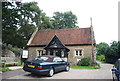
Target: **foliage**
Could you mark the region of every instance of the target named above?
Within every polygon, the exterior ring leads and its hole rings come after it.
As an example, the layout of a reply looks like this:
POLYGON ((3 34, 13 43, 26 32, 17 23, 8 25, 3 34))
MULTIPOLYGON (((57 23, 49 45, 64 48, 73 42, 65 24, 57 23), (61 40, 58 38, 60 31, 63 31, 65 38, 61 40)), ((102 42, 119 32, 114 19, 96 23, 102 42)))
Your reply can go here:
POLYGON ((96 58, 98 61, 104 62, 105 60, 105 56, 103 55, 97 55, 96 58))
POLYGON ((105 59, 106 57, 105 61, 109 63, 115 63, 115 62, 119 57, 120 59, 120 52, 119 54, 120 46, 120 42, 114 41, 111 43, 111 45, 105 55, 105 59))
POLYGON ((77 17, 70 11, 62 13, 58 12, 55 12, 52 18, 51 22, 54 28, 52 29, 60 29, 73 28, 78 28, 78 26, 76 26, 77 22, 77 17))
POLYGON ((120 59, 120 41, 116 42, 118 41, 113 41, 109 47, 108 44, 104 43, 101 43, 97 45, 97 55, 104 55, 105 57, 105 62, 110 63, 115 63, 115 62, 119 57, 120 59))
POLYGON ((18 62, 17 66, 23 66, 24 64, 24 62, 18 62))
POLYGON ((98 44, 97 43, 96 49, 97 47, 96 51, 97 49, 97 55, 105 55, 109 47, 110 46, 106 43, 102 42, 98 44))
POLYGON ((15 35, 17 28, 18 18, 19 14, 18 16, 17 11, 12 3, 8 2, 3 2, 2 5, 2 37, 3 43, 6 42, 6 43, 14 45, 13 40, 14 37, 15 39, 15 35))
POLYGON ((11 2, 2 2, 2 27, 3 25, 2 30, 2 35, 3 43, 10 44, 13 46, 16 46, 20 48, 27 48, 27 46, 26 45, 32 34, 37 28, 38 30, 45 29, 55 29, 72 28, 77 28, 76 23, 77 25, 77 18, 71 11, 62 13, 58 12, 55 12, 52 18, 49 17, 41 10, 40 9, 37 5, 37 2, 18 3, 15 3, 15 4, 11 2))
POLYGON ((11 71, 9 68, 5 67, 0 67, 0 71, 4 72, 8 71, 11 71))
POLYGON ((89 57, 84 57, 86 58, 82 58, 81 61, 80 59, 77 65, 80 66, 87 66, 91 65, 91 58, 89 57))
POLYGON ((75 69, 100 69, 100 66, 98 65, 94 67, 92 66, 79 66, 71 65, 70 68, 75 69))
POLYGON ((9 45, 3 44, 2 45, 2 49, 6 49, 10 50, 14 53, 15 53, 16 56, 20 56, 21 54, 22 49, 17 47, 18 46, 14 46, 14 48, 12 45, 8 44, 9 45))
POLYGON ((20 47, 21 48, 26 47, 26 45, 32 34, 36 29, 43 29, 50 28, 51 26, 49 17, 47 17, 45 13, 42 12, 37 5, 37 2, 33 2, 25 3, 22 4, 22 7, 17 7, 15 6, 17 5, 10 2, 3 2, 2 5, 2 25, 3 27, 2 31, 3 31, 2 33, 3 43, 10 44, 14 46, 20 47))

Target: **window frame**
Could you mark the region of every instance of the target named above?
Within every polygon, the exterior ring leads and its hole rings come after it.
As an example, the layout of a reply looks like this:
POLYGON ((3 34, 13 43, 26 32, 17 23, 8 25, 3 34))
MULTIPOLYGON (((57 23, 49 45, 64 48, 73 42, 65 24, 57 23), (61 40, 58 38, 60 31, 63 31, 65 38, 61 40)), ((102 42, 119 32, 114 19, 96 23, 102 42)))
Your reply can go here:
POLYGON ((44 50, 37 50, 37 56, 41 56, 44 55, 44 50))
POLYGON ((80 57, 83 56, 83 49, 75 49, 75 56, 80 56, 80 57), (80 55, 80 54, 81 54, 82 55, 80 55))

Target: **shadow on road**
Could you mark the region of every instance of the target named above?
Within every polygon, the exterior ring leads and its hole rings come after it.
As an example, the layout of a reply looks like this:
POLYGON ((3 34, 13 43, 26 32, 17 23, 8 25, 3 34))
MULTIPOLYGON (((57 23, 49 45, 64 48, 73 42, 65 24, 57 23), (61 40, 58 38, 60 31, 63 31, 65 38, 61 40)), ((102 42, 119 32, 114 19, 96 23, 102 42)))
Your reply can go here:
MULTIPOLYGON (((40 78, 48 78, 48 76, 46 75, 41 75, 33 73, 31 73, 23 75, 27 77, 40 78)), ((59 72, 54 73, 57 74, 64 72, 65 71, 61 71, 59 72)))

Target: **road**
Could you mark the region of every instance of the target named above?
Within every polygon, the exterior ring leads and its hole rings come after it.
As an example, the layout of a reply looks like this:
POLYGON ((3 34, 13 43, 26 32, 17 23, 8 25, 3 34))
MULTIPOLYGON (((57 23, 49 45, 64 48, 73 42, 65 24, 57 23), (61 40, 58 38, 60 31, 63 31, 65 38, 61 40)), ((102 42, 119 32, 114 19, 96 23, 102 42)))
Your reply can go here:
MULTIPOLYGON (((19 70, 18 72, 19 73, 15 75, 10 77, 7 77, 7 79, 112 79, 111 69, 113 65, 109 64, 102 64, 101 62, 100 66, 101 64, 101 69, 94 69, 90 70, 86 69, 70 69, 70 71, 68 72, 63 72, 65 71, 57 73, 52 77, 40 76, 34 75, 28 72, 24 72, 23 70, 19 70)), ((3 78, 5 75, 4 73, 4 75, 3 78)), ((9 74, 5 74, 8 75, 9 75, 9 74)), ((11 74, 13 73, 9 73, 11 74)))

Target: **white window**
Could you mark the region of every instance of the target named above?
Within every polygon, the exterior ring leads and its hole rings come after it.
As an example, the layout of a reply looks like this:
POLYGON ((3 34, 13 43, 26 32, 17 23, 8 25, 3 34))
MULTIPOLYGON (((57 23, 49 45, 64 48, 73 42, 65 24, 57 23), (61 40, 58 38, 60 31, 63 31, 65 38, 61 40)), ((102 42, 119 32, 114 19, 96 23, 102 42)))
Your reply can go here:
POLYGON ((48 50, 47 53, 47 55, 50 55, 50 50, 48 50))
POLYGON ((78 49, 80 50, 75 50, 75 55, 78 56, 83 56, 82 49, 78 49))
POLYGON ((53 54, 55 57, 56 53, 56 50, 53 50, 53 54))
POLYGON ((64 57, 64 50, 61 50, 61 57, 64 57))
POLYGON ((42 56, 43 54, 43 50, 37 50, 37 56, 42 56))

